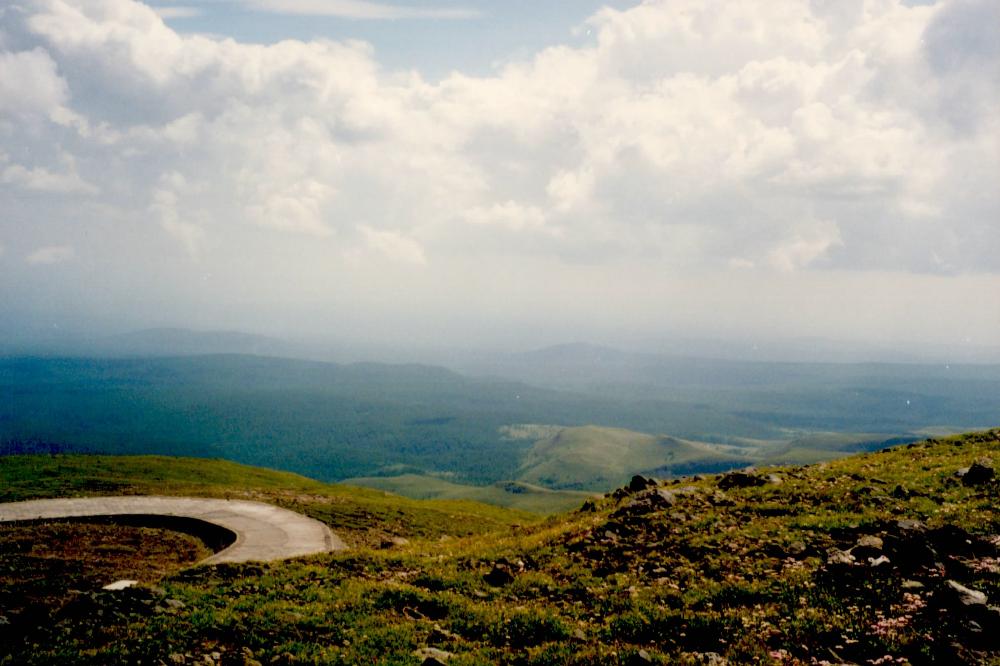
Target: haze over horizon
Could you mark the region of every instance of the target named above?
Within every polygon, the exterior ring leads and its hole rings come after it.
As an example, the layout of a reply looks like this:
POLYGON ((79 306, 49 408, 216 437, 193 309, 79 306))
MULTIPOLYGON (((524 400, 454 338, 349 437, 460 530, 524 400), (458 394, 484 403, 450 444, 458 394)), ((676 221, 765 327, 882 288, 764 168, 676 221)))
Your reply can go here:
POLYGON ((623 345, 661 339, 781 340, 820 338, 887 348, 975 350, 1000 346, 1000 5, 991 0, 836 0, 669 0, 603 3, 373 2, 358 0, 239 0, 147 5, 129 0, 14 0, 0 10, 0 335, 9 340, 54 330, 94 336, 162 326, 249 331, 287 339, 332 340, 383 346, 529 349, 571 340, 623 345))

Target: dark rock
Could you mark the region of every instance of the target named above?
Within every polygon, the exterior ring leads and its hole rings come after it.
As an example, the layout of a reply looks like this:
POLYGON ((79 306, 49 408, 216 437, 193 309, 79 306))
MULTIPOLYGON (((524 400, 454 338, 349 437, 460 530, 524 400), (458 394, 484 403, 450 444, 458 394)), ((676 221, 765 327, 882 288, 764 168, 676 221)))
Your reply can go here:
POLYGON ((441 627, 435 624, 431 633, 427 641, 432 644, 436 644, 445 643, 451 641, 460 640, 460 637, 456 634, 441 627))
POLYGON ((630 495, 630 491, 626 488, 619 488, 611 493, 611 497, 617 500, 620 500, 630 495))
POLYGON ((750 474, 743 472, 732 472, 722 476, 718 483, 718 487, 724 490, 732 488, 738 488, 755 487, 764 485, 768 482, 767 478, 756 474, 750 474))
POLYGON ((995 471, 993 467, 986 466, 977 462, 973 464, 961 478, 962 484, 966 486, 975 486, 987 483, 993 479, 995 475, 995 471))
POLYGON ((493 567, 489 573, 484 576, 484 580, 491 586, 498 587, 506 585, 514 581, 514 575, 511 570, 510 566, 505 563, 497 562, 493 567))
POLYGON ((653 488, 658 485, 655 479, 650 478, 639 475, 632 476, 632 478, 628 486, 628 490, 634 493, 636 492, 640 492, 649 488, 653 488))
POLYGON ((597 507, 595 502, 591 500, 586 500, 578 511, 583 512, 597 512, 597 507))

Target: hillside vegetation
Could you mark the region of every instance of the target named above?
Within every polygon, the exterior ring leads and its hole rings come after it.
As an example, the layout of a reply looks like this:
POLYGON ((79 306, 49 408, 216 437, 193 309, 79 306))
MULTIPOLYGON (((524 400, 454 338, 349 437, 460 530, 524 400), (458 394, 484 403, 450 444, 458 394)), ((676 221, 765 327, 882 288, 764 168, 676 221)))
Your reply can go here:
MULTIPOLYGON (((780 463, 820 460, 915 439, 929 427, 954 432, 992 424, 1000 410, 1000 366, 850 366, 752 363, 645 358, 617 361, 600 353, 600 359, 542 355, 525 364, 541 373, 524 379, 542 382, 561 377, 574 382, 541 388, 515 380, 464 376, 440 367, 362 363, 348 365, 237 354, 143 358, 0 358, 0 454, 46 453, 158 454, 220 458, 294 472, 325 481, 378 477, 423 477, 483 488, 512 481, 545 487, 607 490, 637 470, 661 475, 714 472, 750 461, 780 463)), ((418 496, 458 494, 459 489, 396 480, 395 488, 418 496)), ((525 499, 489 490, 463 489, 467 496, 520 505, 525 499)), ((197 338, 178 349, 217 348, 216 342, 197 338)))
MULTIPOLYGON (((259 495, 294 502, 338 528, 341 515, 317 510, 336 496, 382 526, 392 505, 423 526, 408 544, 388 550, 363 546, 348 552, 273 564, 199 566, 129 592, 79 592, 45 617, 10 617, 5 628, 6 663, 80 663, 359 664, 745 664, 1000 664, 1000 529, 994 461, 1000 458, 1000 430, 939 439, 805 467, 784 467, 659 483, 642 478, 572 513, 514 527, 512 514, 494 510, 492 524, 455 539, 460 520, 439 521, 440 504, 394 500, 374 492, 333 489, 259 471, 259 495)), ((135 474, 133 489, 180 491, 184 474, 173 475, 165 458, 114 473, 85 458, 4 460, 0 480, 11 496, 28 496, 37 482, 45 495, 80 490, 108 480, 113 487, 135 474)), ((191 485, 211 493, 244 492, 209 479, 191 485)), ((463 504, 464 520, 477 521, 478 506, 463 504)), ((122 461, 104 458, 104 466, 115 467, 122 461)))

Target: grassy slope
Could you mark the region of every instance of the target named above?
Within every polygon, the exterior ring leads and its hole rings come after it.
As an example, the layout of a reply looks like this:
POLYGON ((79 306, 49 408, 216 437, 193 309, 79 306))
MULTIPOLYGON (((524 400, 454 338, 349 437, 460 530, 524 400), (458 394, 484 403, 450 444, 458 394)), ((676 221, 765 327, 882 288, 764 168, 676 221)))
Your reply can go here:
POLYGON ((527 513, 461 500, 418 501, 388 494, 383 491, 318 482, 295 474, 247 466, 227 461, 157 456, 96 456, 59 455, 0 457, 0 502, 50 497, 113 494, 155 494, 237 498, 266 501, 297 510, 330 524, 350 543, 376 545, 388 535, 411 537, 446 534, 461 536, 537 521, 538 517, 527 513))
POLYGON ((487 486, 473 486, 455 483, 435 477, 408 474, 388 477, 363 477, 345 480, 341 483, 382 490, 418 499, 462 499, 480 502, 543 514, 547 514, 571 510, 580 506, 592 493, 577 491, 557 491, 535 485, 518 482, 497 483, 487 486))
POLYGON ((538 440, 526 454, 518 477, 521 481, 557 488, 577 488, 601 490, 621 484, 633 474, 696 461, 707 465, 725 458, 702 444, 669 437, 657 436, 616 428, 586 426, 563 429, 551 436, 538 440))
MULTIPOLYGON (((977 460, 1000 458, 1000 430, 846 458, 812 467, 772 469, 784 482, 721 492, 716 477, 692 483, 673 506, 648 511, 612 496, 597 503, 596 510, 554 517, 538 525, 440 542, 430 533, 400 551, 363 550, 275 564, 201 567, 162 583, 168 595, 183 602, 181 609, 163 614, 128 605, 133 599, 158 598, 155 592, 139 590, 132 596, 105 593, 88 598, 86 609, 101 608, 106 619, 99 630, 72 604, 53 619, 22 630, 24 642, 11 643, 11 663, 165 661, 174 653, 186 664, 218 651, 226 663, 365 663, 420 664, 413 651, 430 644, 455 654, 449 664, 551 664, 706 663, 714 652, 736 663, 871 662, 890 654, 893 663, 1000 663, 996 635, 963 635, 961 613, 939 610, 943 578, 951 578, 1000 600, 1000 517, 996 513, 997 482, 969 489, 954 480, 954 471, 977 460), (892 561, 877 568, 864 562, 840 570, 828 561, 831 549, 848 549, 861 535, 883 535, 892 561), (937 562, 915 567, 905 559, 934 535, 945 534, 956 551, 938 549, 937 562), (903 538, 896 520, 922 520, 930 531, 903 538), (513 571, 509 579, 489 575, 497 566, 513 571), (925 587, 903 590, 905 579, 917 580, 925 587)), ((86 459, 67 459, 65 468, 105 480, 86 459)), ((31 494, 22 468, 15 493, 31 494)), ((0 481, 12 479, 12 465, 0 466, 0 481)), ((165 491, 156 480, 146 478, 139 485, 165 491)), ((178 490, 186 481, 166 480, 166 490, 178 490)), ((44 464, 29 474, 44 482, 44 464)), ((352 496, 359 505, 378 494, 352 496)), ((46 494, 60 491, 49 483, 46 494)))

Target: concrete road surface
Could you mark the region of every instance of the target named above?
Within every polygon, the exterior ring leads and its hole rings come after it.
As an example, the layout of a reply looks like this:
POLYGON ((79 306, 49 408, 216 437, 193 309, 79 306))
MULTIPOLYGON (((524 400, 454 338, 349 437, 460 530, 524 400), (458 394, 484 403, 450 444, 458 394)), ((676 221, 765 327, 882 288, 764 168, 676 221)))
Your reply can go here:
POLYGON ((196 519, 222 527, 236 535, 235 541, 223 550, 206 559, 202 563, 269 561, 346 549, 346 544, 323 523, 298 513, 260 502, 235 500, 149 496, 119 496, 36 500, 0 504, 0 522, 46 519, 136 515, 170 516, 196 519))

